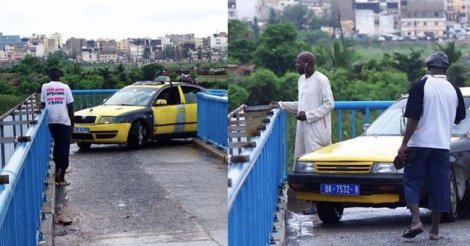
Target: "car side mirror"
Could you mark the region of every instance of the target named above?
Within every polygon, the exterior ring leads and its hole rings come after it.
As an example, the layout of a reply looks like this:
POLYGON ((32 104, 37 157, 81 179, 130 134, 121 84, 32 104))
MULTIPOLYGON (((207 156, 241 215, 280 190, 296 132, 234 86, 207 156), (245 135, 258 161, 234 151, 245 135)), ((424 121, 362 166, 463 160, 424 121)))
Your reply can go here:
POLYGON ((104 98, 106 99, 103 99, 102 103, 104 104, 108 99, 109 98, 104 98))
POLYGON ((368 128, 369 128, 370 124, 371 123, 366 123, 362 125, 362 129, 364 133, 368 128))
POLYGON ((154 105, 157 106, 167 105, 168 103, 166 99, 158 99, 155 103, 154 105))

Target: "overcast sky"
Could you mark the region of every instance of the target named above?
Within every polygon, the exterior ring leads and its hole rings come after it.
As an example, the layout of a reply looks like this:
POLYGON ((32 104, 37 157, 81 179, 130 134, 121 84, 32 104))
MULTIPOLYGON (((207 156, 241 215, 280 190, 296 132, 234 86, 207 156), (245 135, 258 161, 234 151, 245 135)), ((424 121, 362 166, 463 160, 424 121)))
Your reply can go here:
POLYGON ((130 37, 146 37, 155 38, 170 34, 180 34, 193 33, 198 37, 205 37, 217 32, 227 32, 227 0, 77 0, 73 1, 67 0, 5 0, 0 3, 0 31, 5 35, 19 35, 23 37, 29 37, 32 33, 48 35, 55 32, 59 32, 63 35, 64 41, 68 38, 72 37, 92 39, 103 38, 123 39, 130 37))

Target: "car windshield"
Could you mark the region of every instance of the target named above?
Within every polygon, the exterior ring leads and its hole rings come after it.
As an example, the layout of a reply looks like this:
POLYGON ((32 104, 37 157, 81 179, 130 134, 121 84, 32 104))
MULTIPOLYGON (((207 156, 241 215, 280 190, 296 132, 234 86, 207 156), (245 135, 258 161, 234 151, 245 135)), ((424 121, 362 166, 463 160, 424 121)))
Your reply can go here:
POLYGON ((113 105, 134 106, 146 106, 157 92, 157 89, 153 88, 143 87, 125 87, 117 92, 104 103, 104 105, 113 105))
MULTIPOLYGON (((408 98, 402 98, 391 106, 383 113, 369 126, 364 135, 369 136, 394 135, 403 135, 406 127, 406 118, 402 116, 404 115, 407 99, 408 98)), ((470 98, 465 97, 466 113, 466 118, 457 125, 453 126, 452 133, 453 136, 459 136, 466 135, 470 127, 470 98)))

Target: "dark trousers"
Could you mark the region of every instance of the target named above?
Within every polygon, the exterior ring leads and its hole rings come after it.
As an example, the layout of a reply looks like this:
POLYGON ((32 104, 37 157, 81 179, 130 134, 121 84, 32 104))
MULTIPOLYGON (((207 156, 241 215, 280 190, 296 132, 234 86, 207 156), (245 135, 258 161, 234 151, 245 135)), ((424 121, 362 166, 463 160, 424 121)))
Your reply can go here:
POLYGON ((65 172, 69 165, 69 156, 71 140, 71 136, 72 130, 71 126, 66 125, 62 124, 48 124, 53 140, 54 140, 53 157, 56 167, 56 173, 62 177, 65 175, 65 172))

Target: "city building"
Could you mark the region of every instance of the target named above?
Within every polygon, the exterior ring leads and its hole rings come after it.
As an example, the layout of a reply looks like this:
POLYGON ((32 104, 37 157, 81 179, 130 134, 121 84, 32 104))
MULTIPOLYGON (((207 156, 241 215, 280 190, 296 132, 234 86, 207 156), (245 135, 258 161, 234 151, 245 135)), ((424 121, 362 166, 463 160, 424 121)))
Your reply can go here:
POLYGON ((446 20, 445 3, 441 0, 401 0, 401 32, 402 36, 414 36, 422 38, 439 38, 445 36, 446 26, 446 20))
POLYGON ((96 63, 98 62, 98 49, 94 48, 82 48, 81 51, 81 59, 83 62, 96 63))
MULTIPOLYGON (((55 51, 55 50, 59 50, 61 49, 63 45, 63 41, 62 34, 57 32, 49 35, 49 39, 53 39, 54 41, 54 45, 52 50, 55 51)), ((49 47, 51 47, 50 45, 49 47)))
POLYGON ((210 48, 214 50, 219 50, 226 51, 228 46, 227 41, 227 37, 226 33, 217 33, 219 34, 214 34, 211 36, 210 37, 210 48))
POLYGON ((3 35, 2 31, 1 33, 0 31, 0 47, 7 45, 18 45, 22 44, 22 42, 19 35, 3 35))

